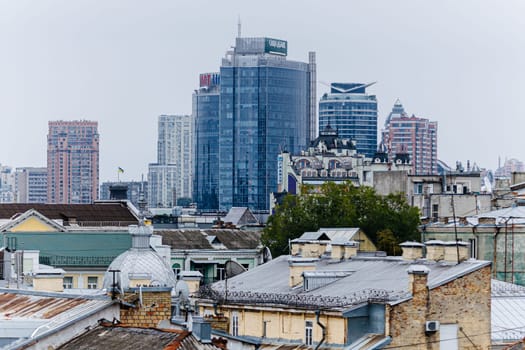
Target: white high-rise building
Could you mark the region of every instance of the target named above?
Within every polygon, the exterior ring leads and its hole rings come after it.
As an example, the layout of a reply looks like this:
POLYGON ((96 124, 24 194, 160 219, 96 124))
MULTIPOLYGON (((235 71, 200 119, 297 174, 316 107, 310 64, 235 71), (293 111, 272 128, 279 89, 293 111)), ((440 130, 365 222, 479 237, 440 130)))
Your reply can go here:
POLYGON ((21 167, 16 169, 15 175, 16 185, 16 202, 21 203, 47 203, 47 167, 21 167))
POLYGON ((193 147, 193 120, 191 116, 187 115, 160 115, 158 121, 157 163, 149 164, 148 183, 148 190, 149 196, 148 201, 149 207, 171 207, 175 206, 178 198, 191 198, 192 194, 192 169, 193 165, 192 161, 193 147))

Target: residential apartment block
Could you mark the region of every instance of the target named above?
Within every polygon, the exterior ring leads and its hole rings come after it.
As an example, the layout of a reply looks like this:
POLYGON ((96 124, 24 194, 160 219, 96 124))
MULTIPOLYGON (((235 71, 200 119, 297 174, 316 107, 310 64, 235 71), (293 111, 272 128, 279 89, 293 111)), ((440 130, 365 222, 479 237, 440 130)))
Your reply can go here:
POLYGON ((148 180, 148 203, 149 207, 171 207, 176 206, 176 202, 178 198, 191 198, 192 194, 193 150, 193 125, 192 116, 184 115, 160 115, 158 121, 158 132, 157 163, 153 163, 149 164, 148 180))
POLYGON ((385 127, 382 133, 383 142, 386 146, 389 153, 396 153, 402 151, 407 152, 410 156, 412 162, 413 174, 437 174, 437 123, 424 118, 420 118, 413 115, 409 117, 400 101, 398 99, 394 105, 392 111, 387 118, 385 123, 385 127))
POLYGON ((16 169, 15 173, 16 191, 16 202, 21 203, 47 203, 47 168, 43 167, 21 167, 16 169))
POLYGON ((99 144, 98 123, 94 121, 79 120, 75 121, 50 121, 47 139, 47 199, 49 203, 80 204, 88 204, 98 199, 99 175, 99 144))

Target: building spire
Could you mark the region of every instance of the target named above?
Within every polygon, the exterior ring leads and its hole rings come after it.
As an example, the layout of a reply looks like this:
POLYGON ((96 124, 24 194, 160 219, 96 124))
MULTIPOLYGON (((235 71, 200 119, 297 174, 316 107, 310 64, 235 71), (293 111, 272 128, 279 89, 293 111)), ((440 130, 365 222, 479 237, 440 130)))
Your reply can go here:
POLYGON ((238 32, 237 37, 240 38, 241 36, 241 22, 240 15, 238 15, 238 22, 237 26, 238 28, 238 32))

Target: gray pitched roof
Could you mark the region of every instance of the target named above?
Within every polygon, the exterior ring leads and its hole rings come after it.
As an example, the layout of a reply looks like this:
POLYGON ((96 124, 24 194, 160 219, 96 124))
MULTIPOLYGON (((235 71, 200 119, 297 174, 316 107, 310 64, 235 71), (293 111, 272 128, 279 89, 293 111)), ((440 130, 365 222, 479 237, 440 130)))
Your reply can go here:
POLYGON ((117 349, 121 350, 144 349, 161 350, 166 348, 184 350, 215 350, 219 348, 212 344, 204 344, 198 341, 192 334, 187 331, 173 330, 164 330, 149 328, 99 326, 72 340, 58 348, 61 350, 81 350, 85 349, 96 350, 117 349))
POLYGON ((525 338, 525 287, 492 279, 491 321, 492 341, 501 342, 516 341, 525 338))
POLYGON ((251 212, 248 207, 232 207, 227 214, 223 219, 224 223, 230 222, 237 226, 240 226, 250 224, 258 224, 258 220, 251 212))
POLYGON ((211 229, 207 230, 156 230, 154 233, 162 236, 163 243, 172 247, 172 249, 214 249, 214 248, 208 237, 216 237, 213 241, 222 243, 226 249, 256 249, 261 247, 260 242, 261 233, 257 231, 224 229, 211 229))
MULTIPOLYGON (((306 300, 327 300, 331 298, 342 298, 341 303, 348 305, 363 299, 379 296, 390 301, 400 300, 410 297, 408 288, 409 282, 408 268, 416 263, 403 260, 399 257, 358 257, 348 260, 337 262, 327 259, 317 260, 316 265, 316 271, 349 272, 349 274, 321 287, 305 291, 303 287, 289 288, 289 256, 281 256, 266 263, 228 280, 228 300, 233 300, 234 294, 243 295, 241 294, 251 295, 267 293, 283 295, 290 295, 296 298, 300 297, 306 300)), ((489 265, 489 261, 470 260, 457 264, 448 264, 440 262, 421 260, 417 264, 423 264, 430 269, 428 282, 429 288, 433 288, 489 265)), ((211 286, 218 292, 224 291, 224 282, 217 282, 211 286)), ((282 297, 276 295, 277 300, 282 297)), ((334 305, 339 303, 334 301, 334 305)))

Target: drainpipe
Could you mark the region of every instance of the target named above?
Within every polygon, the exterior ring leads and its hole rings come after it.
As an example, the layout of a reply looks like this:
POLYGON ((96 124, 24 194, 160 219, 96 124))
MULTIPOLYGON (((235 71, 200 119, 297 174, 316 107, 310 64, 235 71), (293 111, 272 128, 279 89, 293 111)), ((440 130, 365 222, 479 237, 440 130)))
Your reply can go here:
POLYGON ((497 275, 497 239, 500 232, 500 226, 499 228, 496 224, 495 227, 496 231, 493 237, 493 277, 495 278, 497 275))
POLYGON ((316 322, 322 329, 322 337, 320 342, 319 342, 315 348, 315 350, 318 350, 323 343, 324 343, 326 334, 326 326, 320 323, 319 316, 320 318, 320 310, 316 310, 315 315, 316 313, 316 322))

